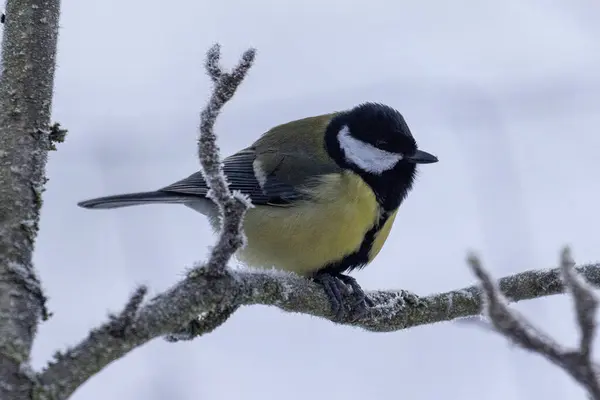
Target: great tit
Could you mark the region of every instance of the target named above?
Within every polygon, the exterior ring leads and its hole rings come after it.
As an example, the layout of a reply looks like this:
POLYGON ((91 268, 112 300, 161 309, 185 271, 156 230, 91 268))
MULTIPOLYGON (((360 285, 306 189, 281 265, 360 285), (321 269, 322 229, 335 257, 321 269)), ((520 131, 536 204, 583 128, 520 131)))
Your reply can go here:
MULTIPOLYGON (((417 165, 438 162, 437 157, 419 149, 403 116, 396 110, 386 105, 367 102, 348 110, 292 121, 272 128, 250 146, 224 159, 223 168, 231 189, 240 191, 249 197, 254 206, 248 210, 242 227, 248 242, 236 255, 239 261, 253 267, 278 269, 296 273, 322 284, 329 298, 336 317, 340 320, 348 310, 344 307, 342 291, 351 296, 354 312, 361 314, 372 304, 353 277, 343 274, 368 265, 380 251, 389 234, 399 207, 413 186, 417 165)), ((219 215, 215 204, 206 197, 208 188, 200 171, 157 191, 124 194, 97 198, 78 203, 82 208, 105 209, 156 203, 176 203, 185 205, 207 216, 213 229, 219 230, 219 215)))

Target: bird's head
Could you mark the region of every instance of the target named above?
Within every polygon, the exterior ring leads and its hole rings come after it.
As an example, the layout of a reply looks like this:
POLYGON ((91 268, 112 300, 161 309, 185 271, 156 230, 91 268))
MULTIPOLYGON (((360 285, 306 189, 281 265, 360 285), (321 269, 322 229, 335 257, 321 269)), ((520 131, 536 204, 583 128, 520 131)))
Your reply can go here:
POLYGON ((391 190, 394 196, 403 198, 411 188, 415 177, 417 164, 435 163, 439 160, 434 155, 418 149, 417 144, 409 128, 402 115, 395 109, 379 103, 363 103, 349 110, 336 114, 332 119, 327 127, 326 136, 326 148, 330 155, 342 168, 351 170, 361 176, 380 195, 391 190))

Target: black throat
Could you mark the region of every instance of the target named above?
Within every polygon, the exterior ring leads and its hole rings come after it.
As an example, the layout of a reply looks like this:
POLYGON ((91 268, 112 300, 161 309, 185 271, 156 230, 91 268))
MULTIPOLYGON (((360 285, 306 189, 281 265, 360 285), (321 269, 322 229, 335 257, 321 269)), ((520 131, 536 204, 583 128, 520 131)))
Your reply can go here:
POLYGON ((396 167, 379 175, 370 174, 359 170, 353 167, 353 171, 359 175, 371 188, 375 194, 380 205, 385 212, 393 212, 399 207, 412 188, 416 174, 416 166, 412 164, 400 162, 396 167))

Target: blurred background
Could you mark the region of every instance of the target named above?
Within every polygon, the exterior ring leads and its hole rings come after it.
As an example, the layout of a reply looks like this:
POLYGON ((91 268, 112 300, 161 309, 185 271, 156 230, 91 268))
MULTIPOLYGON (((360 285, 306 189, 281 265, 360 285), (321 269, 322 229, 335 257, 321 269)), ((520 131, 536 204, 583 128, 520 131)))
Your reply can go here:
MULTIPOLYGON (((204 53, 216 40, 223 45, 224 64, 231 66, 249 45, 259 48, 256 64, 218 122, 219 143, 225 156, 247 145, 272 126, 293 119, 344 109, 364 101, 380 101, 402 111, 421 147, 439 156, 440 163, 422 168, 418 182, 402 208, 387 245, 370 267, 354 275, 366 289, 407 289, 423 295, 467 286, 475 282, 464 261, 467 250, 477 250, 496 277, 528 269, 556 266, 561 245, 571 244, 578 262, 596 261, 600 255, 597 238, 600 158, 600 112, 600 5, 594 0, 420 1, 369 0, 205 1, 108 0, 101 2, 63 0, 53 118, 70 130, 66 142, 51 156, 36 260, 55 316, 41 326, 34 350, 34 364, 41 368, 55 350, 74 344, 123 305, 136 284, 146 283, 157 293, 172 285, 194 261, 202 259, 213 240, 205 218, 182 206, 152 206, 95 212, 76 207, 77 201, 96 196, 161 187, 198 170, 195 144, 199 112, 209 96, 210 83, 203 70, 204 53)), ((307 399, 531 399, 584 398, 584 393, 556 367, 509 344, 504 338, 469 324, 445 323, 386 334, 370 333, 304 315, 287 314, 274 307, 243 308, 215 332, 192 342, 170 344, 157 339, 106 368, 77 391, 74 399, 307 399)), ((568 296, 559 296, 521 303, 515 307, 558 340, 570 346, 579 340, 568 296)))

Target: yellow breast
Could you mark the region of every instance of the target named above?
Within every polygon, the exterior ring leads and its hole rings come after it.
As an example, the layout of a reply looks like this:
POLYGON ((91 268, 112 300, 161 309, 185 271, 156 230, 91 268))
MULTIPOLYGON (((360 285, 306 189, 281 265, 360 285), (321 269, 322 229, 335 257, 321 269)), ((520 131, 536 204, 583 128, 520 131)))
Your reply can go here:
POLYGON ((379 253, 388 237, 392 227, 397 214, 397 209, 389 216, 387 220, 380 229, 375 236, 373 243, 369 251, 369 262, 371 262, 379 253))
MULTIPOLYGON (((360 246, 366 233, 378 219, 379 207, 374 194, 368 185, 351 171, 341 174, 333 174, 325 176, 318 190, 311 191, 313 200, 299 203, 291 207, 279 207, 257 206, 248 211, 244 224, 244 230, 248 241, 246 247, 238 252, 237 256, 239 260, 248 265, 261 268, 277 268, 308 276, 331 262, 337 261, 357 250, 360 246)), ((371 259, 379 252, 392 226, 394 214, 384 225, 380 233, 375 239, 369 255, 371 259)))

